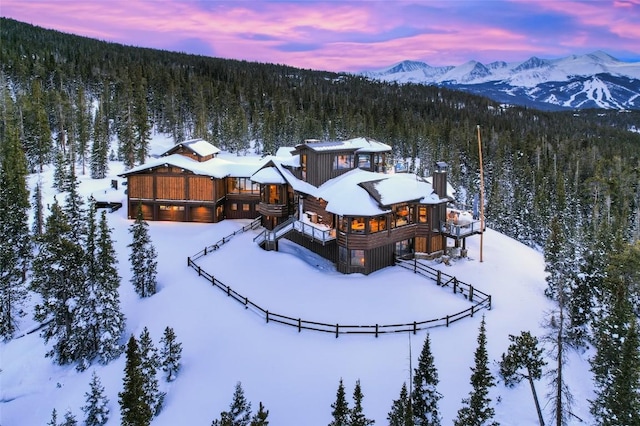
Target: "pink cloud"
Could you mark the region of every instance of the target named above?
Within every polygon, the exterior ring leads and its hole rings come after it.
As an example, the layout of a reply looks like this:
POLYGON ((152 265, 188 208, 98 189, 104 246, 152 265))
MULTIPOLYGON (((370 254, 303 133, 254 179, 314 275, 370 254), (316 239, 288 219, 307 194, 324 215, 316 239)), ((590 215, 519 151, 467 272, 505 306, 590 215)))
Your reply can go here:
POLYGON ((282 63, 305 68, 354 71, 364 68, 379 68, 406 59, 424 60, 434 65, 455 65, 474 58, 485 62, 495 60, 522 60, 531 55, 547 56, 569 54, 576 47, 600 46, 615 42, 615 46, 632 52, 637 50, 637 42, 640 38, 639 0, 617 0, 612 3, 598 2, 517 0, 510 5, 568 17, 576 21, 579 28, 564 33, 560 27, 557 33, 545 38, 535 38, 524 29, 513 29, 487 24, 463 13, 463 3, 431 2, 368 2, 362 1, 321 3, 309 2, 209 2, 204 10, 199 2, 132 0, 84 1, 2 0, 2 15, 58 30, 125 44, 181 51, 185 45, 193 41, 210 47, 209 52, 220 57, 272 63, 282 63), (407 11, 419 10, 425 15, 406 15, 407 11))

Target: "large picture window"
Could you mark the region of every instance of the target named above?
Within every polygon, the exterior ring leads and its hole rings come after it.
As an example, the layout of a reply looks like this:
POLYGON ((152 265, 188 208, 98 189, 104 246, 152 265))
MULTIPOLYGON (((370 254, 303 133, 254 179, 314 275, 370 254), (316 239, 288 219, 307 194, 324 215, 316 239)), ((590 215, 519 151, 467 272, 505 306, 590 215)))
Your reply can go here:
POLYGON ((227 180, 227 194, 260 194, 260 185, 257 183, 251 181, 250 178, 238 177, 228 177, 227 180))
POLYGON ((386 216, 377 216, 369 219, 369 232, 372 233, 380 232, 386 230, 386 216))
POLYGON ((345 170, 354 168, 354 154, 343 154, 334 156, 333 167, 334 170, 345 170))
POLYGON ((402 204, 394 206, 392 214, 391 223, 392 228, 398 227, 406 225, 413 223, 413 209, 406 204, 402 204))

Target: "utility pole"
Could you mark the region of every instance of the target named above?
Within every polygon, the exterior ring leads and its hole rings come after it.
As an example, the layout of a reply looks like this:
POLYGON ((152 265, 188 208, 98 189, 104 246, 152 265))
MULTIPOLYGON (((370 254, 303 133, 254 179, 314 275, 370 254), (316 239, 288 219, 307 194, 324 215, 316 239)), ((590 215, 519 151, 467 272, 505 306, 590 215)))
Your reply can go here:
POLYGON ((480 235, 480 262, 483 262, 483 245, 484 223, 484 185, 483 164, 482 149, 480 129, 480 125, 478 123, 477 127, 478 145, 479 154, 480 176, 480 228, 481 226, 480 235))

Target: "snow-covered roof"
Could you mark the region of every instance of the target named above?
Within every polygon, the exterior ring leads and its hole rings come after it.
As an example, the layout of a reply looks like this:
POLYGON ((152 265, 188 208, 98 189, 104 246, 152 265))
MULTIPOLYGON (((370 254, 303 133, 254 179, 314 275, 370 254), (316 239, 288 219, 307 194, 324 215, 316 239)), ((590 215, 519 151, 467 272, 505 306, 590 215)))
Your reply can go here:
POLYGON ((380 202, 384 205, 389 205, 407 201, 418 200, 422 203, 431 204, 436 204, 444 202, 436 194, 436 198, 432 197, 434 190, 431 183, 413 174, 391 174, 386 178, 374 183, 373 186, 380 195, 380 202))
POLYGON ((323 199, 327 201, 326 210, 332 213, 340 215, 352 215, 373 216, 388 213, 390 209, 383 209, 376 201, 360 184, 364 182, 368 182, 377 180, 381 178, 381 174, 358 169, 354 169, 342 175, 332 179, 326 182, 318 188, 315 196, 323 199))
POLYGON ((209 176, 220 179, 227 176, 238 177, 248 177, 261 167, 262 161, 254 158, 250 161, 240 162, 234 162, 219 158, 213 158, 204 162, 199 162, 191 158, 178 154, 172 154, 167 156, 153 159, 142 165, 133 168, 121 174, 120 176, 126 176, 146 170, 158 167, 165 165, 169 165, 187 170, 199 175, 209 176))
POLYGON ((275 155, 277 157, 288 157, 292 156, 292 152, 295 151, 295 147, 279 147, 275 155))
POLYGON ((296 146, 299 147, 305 146, 315 151, 321 152, 322 151, 335 151, 352 150, 356 152, 388 152, 392 151, 392 147, 388 145, 375 140, 363 137, 356 138, 342 141, 326 141, 308 140, 303 144, 296 146))
POLYGON ((284 184, 287 182, 282 175, 276 167, 266 167, 261 169, 251 176, 251 180, 258 183, 263 184, 284 184))
POLYGON ((198 155, 205 157, 210 155, 214 155, 220 153, 220 149, 215 146, 207 141, 200 139, 193 139, 181 142, 170 148, 163 154, 169 153, 177 147, 181 146, 189 149, 198 155))
POLYGON ((328 181, 318 188, 315 196, 327 201, 326 210, 335 214, 353 216, 373 216, 390 212, 388 207, 394 204, 416 201, 425 204, 439 204, 449 202, 448 198, 440 198, 434 191, 430 182, 413 174, 383 174, 356 169, 328 181))

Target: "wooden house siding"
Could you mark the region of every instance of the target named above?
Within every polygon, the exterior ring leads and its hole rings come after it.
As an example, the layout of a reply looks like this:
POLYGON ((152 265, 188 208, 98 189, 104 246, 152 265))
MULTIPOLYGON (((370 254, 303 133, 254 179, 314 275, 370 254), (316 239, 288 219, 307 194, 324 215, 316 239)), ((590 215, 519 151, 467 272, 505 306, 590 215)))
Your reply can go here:
POLYGON ((310 196, 306 196, 304 200, 304 211, 307 212, 307 211, 316 213, 317 215, 318 222, 325 224, 331 227, 334 227, 334 215, 326 210, 326 202, 320 200, 320 199, 310 196))
POLYGON ((187 176, 188 194, 188 199, 192 200, 205 201, 215 201, 214 180, 209 177, 205 176, 192 176, 187 176))
POLYGON ((319 152, 308 149, 304 149, 300 152, 304 152, 307 156, 307 176, 306 181, 314 186, 318 187, 329 180, 356 168, 355 155, 353 150, 342 151, 325 151, 319 152), (349 168, 334 170, 334 158, 340 155, 353 155, 353 165, 349 168))
POLYGON ((184 176, 156 176, 156 199, 167 200, 186 200, 188 199, 187 195, 186 180, 184 176))
POLYGON ((127 182, 127 191, 129 198, 144 199, 151 199, 155 198, 154 193, 154 179, 153 175, 143 174, 138 175, 132 175, 128 177, 127 182))

